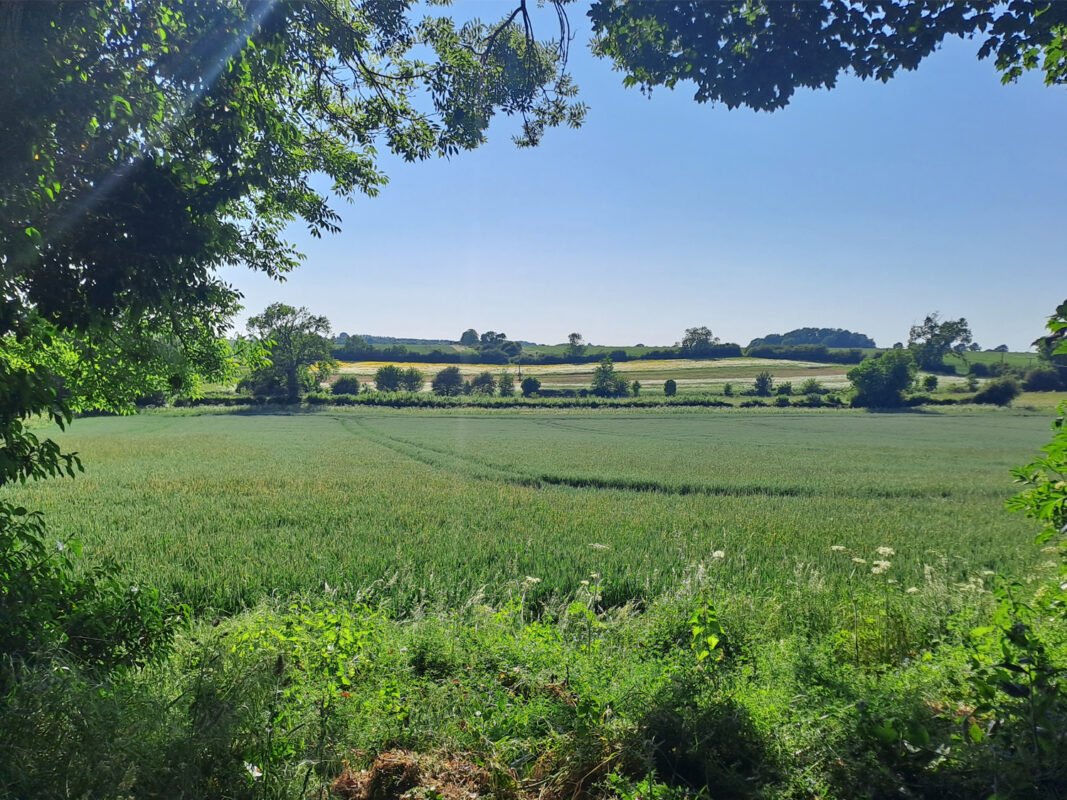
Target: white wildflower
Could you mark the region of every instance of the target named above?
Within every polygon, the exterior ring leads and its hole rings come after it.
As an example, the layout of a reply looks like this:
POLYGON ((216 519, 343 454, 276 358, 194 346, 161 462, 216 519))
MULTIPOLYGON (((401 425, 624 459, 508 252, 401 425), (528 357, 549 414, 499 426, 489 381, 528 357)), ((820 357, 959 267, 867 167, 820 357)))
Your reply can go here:
POLYGON ((864 565, 867 563, 865 559, 858 557, 854 557, 850 560, 855 563, 857 564, 864 565))
POLYGON ((919 591, 919 589, 915 587, 909 587, 906 591, 907 594, 917 594, 919 591))
POLYGON ((834 552, 842 552, 848 549, 844 546, 840 545, 831 545, 830 550, 834 552))
POLYGON ((877 553, 884 558, 891 557, 895 555, 895 549, 885 546, 881 546, 877 548, 877 553))
POLYGON ((244 763, 245 768, 254 780, 259 780, 262 776, 262 770, 257 766, 249 762, 244 763))
POLYGON ((712 558, 717 560, 725 558, 725 552, 722 550, 715 550, 711 555, 712 558))
POLYGON ((596 550, 606 550, 611 548, 608 545, 600 543, 595 542, 589 544, 589 548, 596 550))

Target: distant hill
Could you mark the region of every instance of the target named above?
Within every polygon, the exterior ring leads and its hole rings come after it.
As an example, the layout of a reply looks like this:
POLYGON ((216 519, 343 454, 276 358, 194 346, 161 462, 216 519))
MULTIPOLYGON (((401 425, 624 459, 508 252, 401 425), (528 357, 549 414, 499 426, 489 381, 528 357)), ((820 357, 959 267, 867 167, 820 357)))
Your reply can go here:
POLYGON ((873 339, 863 334, 850 331, 845 329, 805 327, 793 330, 783 334, 769 334, 763 337, 754 339, 748 344, 749 348, 764 345, 798 346, 803 345, 820 345, 830 348, 873 348, 877 346, 873 339))

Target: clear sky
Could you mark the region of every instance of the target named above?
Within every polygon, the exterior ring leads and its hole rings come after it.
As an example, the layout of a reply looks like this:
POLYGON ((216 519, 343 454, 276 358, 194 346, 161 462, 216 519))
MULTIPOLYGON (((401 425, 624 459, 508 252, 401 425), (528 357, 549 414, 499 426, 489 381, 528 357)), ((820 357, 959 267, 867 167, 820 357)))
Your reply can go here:
MULTIPOLYGON (((1027 349, 1056 305, 1067 296, 1064 195, 1067 184, 1067 92, 1043 86, 1038 73, 1005 87, 990 62, 975 59, 978 43, 953 40, 918 68, 885 84, 846 78, 832 91, 799 90, 788 108, 771 114, 696 104, 689 84, 645 96, 621 85, 621 74, 589 54, 583 11, 570 7, 577 35, 570 67, 590 112, 581 130, 550 130, 539 148, 520 151, 510 141, 511 126, 502 119, 481 149, 451 159, 409 164, 387 157, 381 162, 391 179, 379 197, 338 203, 344 232, 317 241, 295 226, 289 233, 307 260, 284 284, 235 268, 223 273, 244 295, 248 315, 277 300, 307 307, 330 318, 336 332, 455 340, 465 328, 504 331, 512 338, 557 344, 574 330, 596 344, 672 344, 688 326, 707 325, 724 340, 745 344, 755 336, 806 326, 847 328, 869 334, 883 347, 907 338, 908 328, 930 311, 968 319, 980 345, 1027 349)), ((492 20, 504 5, 480 3, 481 17, 492 20)))

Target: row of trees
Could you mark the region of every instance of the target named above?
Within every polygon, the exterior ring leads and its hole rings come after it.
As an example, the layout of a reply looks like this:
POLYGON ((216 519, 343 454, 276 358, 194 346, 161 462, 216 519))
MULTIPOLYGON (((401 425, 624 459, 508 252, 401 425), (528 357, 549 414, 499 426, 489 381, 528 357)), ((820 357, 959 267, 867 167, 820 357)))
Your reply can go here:
MULTIPOLYGON (((304 309, 276 303, 248 320, 248 329, 255 343, 270 354, 241 383, 241 387, 258 395, 283 396, 292 402, 330 377, 336 368, 329 321, 304 309)), ((848 375, 856 390, 854 403, 865 406, 891 407, 904 403, 904 393, 914 384, 916 371, 944 371, 946 356, 963 358, 976 348, 966 319, 941 320, 936 311, 910 330, 908 346, 896 348, 863 360, 848 375)), ((487 371, 466 382, 456 366, 441 370, 432 380, 432 390, 439 395, 480 394, 514 394, 514 381, 508 372, 498 379, 487 371)), ((595 369, 589 391, 599 397, 619 397, 640 391, 640 382, 629 382, 616 371, 612 358, 604 357, 595 369)), ((421 391, 427 379, 419 369, 386 365, 378 369, 374 382, 378 392, 421 391)), ((698 356, 719 344, 707 327, 688 328, 681 344, 682 351, 698 356)), ((1050 366, 1026 388, 1058 388, 1059 374, 1054 358, 1062 358, 1040 350, 1040 357, 1049 359, 1050 366)), ((489 331, 477 337, 478 344, 493 352, 510 343, 505 334, 489 331)), ((757 395, 771 395, 770 373, 758 375, 754 387, 757 395)), ((569 348, 576 353, 586 346, 580 334, 572 333, 569 348)), ((337 391, 358 391, 358 382, 347 378, 337 391)), ((524 395, 538 392, 541 387, 525 386, 524 395)), ((476 332, 472 329, 464 334, 470 341, 476 332)), ((822 345, 800 345, 801 350, 822 345)), ((777 346, 763 345, 773 351, 777 346)))

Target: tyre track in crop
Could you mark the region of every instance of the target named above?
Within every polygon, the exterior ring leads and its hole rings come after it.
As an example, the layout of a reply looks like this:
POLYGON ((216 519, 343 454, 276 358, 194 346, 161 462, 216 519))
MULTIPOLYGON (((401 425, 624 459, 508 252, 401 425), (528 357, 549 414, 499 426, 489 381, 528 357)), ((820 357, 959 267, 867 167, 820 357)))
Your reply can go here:
POLYGON ((504 468, 473 456, 458 455, 454 452, 386 434, 373 428, 361 417, 337 417, 342 427, 351 434, 371 441, 397 453, 434 468, 461 473, 473 478, 535 488, 561 487, 585 490, 621 491, 637 493, 655 493, 680 496, 695 495, 735 497, 833 497, 863 499, 880 499, 946 497, 943 493, 932 494, 921 490, 884 488, 856 491, 824 491, 806 486, 751 484, 726 485, 722 484, 665 484, 654 480, 532 473, 504 468))

